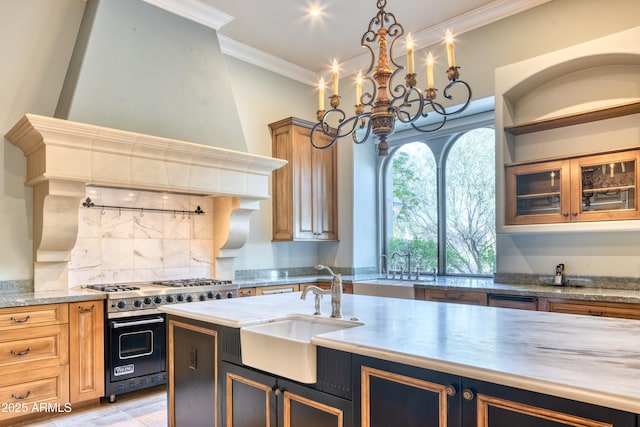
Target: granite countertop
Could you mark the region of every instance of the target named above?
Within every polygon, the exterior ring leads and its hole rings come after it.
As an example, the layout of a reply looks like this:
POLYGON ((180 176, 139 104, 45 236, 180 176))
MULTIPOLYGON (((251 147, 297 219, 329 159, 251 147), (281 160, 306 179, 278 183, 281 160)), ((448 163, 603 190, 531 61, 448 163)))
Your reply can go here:
POLYGON ((68 290, 45 291, 29 292, 4 292, 0 293, 0 308, 27 306, 43 304, 47 304, 64 303, 105 299, 106 294, 97 292, 93 293, 68 289, 68 290))
MULTIPOLYGON (((640 364, 640 327, 636 320, 606 318, 467 305, 344 294, 343 299, 343 319, 356 318, 365 325, 319 335, 313 338, 313 343, 325 347, 444 372, 623 410, 640 413, 640 364)), ((300 292, 249 298, 202 302, 161 307, 166 313, 211 323, 237 328, 292 314, 313 314, 314 299, 300 300, 300 292)), ((328 317, 332 307, 326 297, 322 304, 323 317, 328 317)))
MULTIPOLYGON (((570 281, 570 286, 515 284, 496 283, 493 278, 482 278, 447 276, 440 276, 434 281, 426 278, 418 282, 409 280, 387 279, 380 279, 376 273, 369 275, 343 275, 342 280, 346 283, 352 282, 369 283, 381 285, 411 287, 428 289, 472 291, 522 296, 533 296, 550 298, 557 297, 585 300, 634 303, 640 303, 640 288, 607 288, 582 285, 580 281, 574 280, 570 281)), ((247 287, 310 283, 318 281, 330 281, 331 277, 327 275, 320 275, 316 276, 296 276, 285 278, 260 279, 233 281, 242 288, 247 287)))

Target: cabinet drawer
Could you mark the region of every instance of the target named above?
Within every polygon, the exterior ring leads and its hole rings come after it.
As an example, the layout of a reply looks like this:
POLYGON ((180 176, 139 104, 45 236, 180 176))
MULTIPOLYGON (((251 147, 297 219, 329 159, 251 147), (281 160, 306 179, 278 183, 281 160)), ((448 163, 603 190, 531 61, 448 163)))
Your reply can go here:
POLYGON ((63 365, 68 363, 68 331, 66 325, 55 325, 46 327, 30 328, 18 331, 4 331, 0 337, 0 376, 15 372, 46 367, 63 365))
POLYGON ((258 287, 256 289, 256 295, 268 295, 275 294, 296 292, 300 290, 299 284, 293 284, 289 285, 281 285, 258 287))
MULTIPOLYGON (((422 296, 424 300, 431 301, 466 304, 479 305, 487 305, 487 294, 482 292, 446 290, 426 290, 422 296)), ((415 297, 418 297, 417 293, 415 297)))
POLYGON ((558 299, 540 299, 539 310, 546 311, 570 314, 577 314, 604 317, 610 317, 634 319, 640 320, 640 304, 604 302, 576 300, 558 299))
POLYGON ((48 304, 46 305, 41 305, 22 307, 13 307, 0 309, 0 331, 5 330, 29 328, 35 326, 44 326, 68 323, 68 304, 48 304))
POLYGON ((13 374, 2 378, 0 385, 0 403, 4 405, 0 414, 0 421, 20 416, 31 414, 34 407, 38 408, 40 403, 60 403, 62 410, 68 401, 68 366, 52 367, 13 374))

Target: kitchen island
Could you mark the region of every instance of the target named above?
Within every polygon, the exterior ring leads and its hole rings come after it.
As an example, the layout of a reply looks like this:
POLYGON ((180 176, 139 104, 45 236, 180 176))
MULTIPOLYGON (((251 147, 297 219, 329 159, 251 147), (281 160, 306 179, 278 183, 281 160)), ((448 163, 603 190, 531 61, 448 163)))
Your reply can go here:
MULTIPOLYGON (((318 384, 324 384, 327 376, 322 371, 325 359, 332 365, 351 370, 353 390, 327 387, 330 393, 342 399, 334 406, 353 401, 352 405, 343 405, 344 425, 383 425, 385 415, 380 413, 381 407, 397 404, 396 412, 406 412, 404 391, 416 396, 426 393, 425 402, 433 395, 437 400, 434 426, 471 425, 500 426, 527 422, 519 419, 509 421, 505 413, 513 413, 525 418, 555 420, 543 425, 634 426, 640 407, 640 326, 637 321, 430 302, 343 294, 343 319, 356 319, 364 325, 315 336, 312 342, 318 346, 318 384), (478 417, 487 417, 486 424, 475 424, 478 417), (386 395, 384 390, 395 390, 392 395, 386 395), (574 424, 562 421, 567 416, 574 424)), ((212 378, 218 379, 218 362, 221 367, 215 398, 221 408, 212 416, 226 420, 233 412, 229 387, 243 368, 239 345, 239 328, 292 314, 311 315, 314 311, 312 298, 302 302, 298 293, 231 300, 213 301, 163 307, 169 318, 195 333, 207 333, 216 339, 212 378)), ((313 387, 278 378, 273 382, 304 391, 313 387)), ((329 317, 330 303, 324 300, 322 316, 329 317)), ((264 390, 274 390, 276 397, 284 388, 268 386, 264 390)), ((183 338, 184 343, 173 348, 196 347, 183 338)), ((173 385, 170 377, 170 411, 173 385)))

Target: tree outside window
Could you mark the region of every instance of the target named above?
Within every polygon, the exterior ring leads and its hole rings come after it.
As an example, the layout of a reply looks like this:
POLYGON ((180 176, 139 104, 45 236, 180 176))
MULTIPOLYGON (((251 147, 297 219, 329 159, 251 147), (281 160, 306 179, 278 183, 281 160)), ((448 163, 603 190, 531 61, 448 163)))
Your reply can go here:
POLYGON ((479 275, 491 275, 495 269, 495 151, 494 130, 489 128, 478 128, 460 135, 452 144, 451 148, 440 153, 444 171, 438 170, 435 156, 427 143, 419 142, 405 144, 396 150, 391 156, 387 177, 391 182, 386 187, 392 190, 392 206, 385 209, 386 215, 391 215, 391 226, 387 231, 386 251, 389 269, 400 270, 402 258, 391 259, 393 253, 411 253, 414 259, 412 268, 419 264, 421 271, 429 271, 439 266, 440 274, 479 275), (444 201, 444 205, 438 210, 438 200, 444 201), (438 239, 439 231, 442 241, 438 239))

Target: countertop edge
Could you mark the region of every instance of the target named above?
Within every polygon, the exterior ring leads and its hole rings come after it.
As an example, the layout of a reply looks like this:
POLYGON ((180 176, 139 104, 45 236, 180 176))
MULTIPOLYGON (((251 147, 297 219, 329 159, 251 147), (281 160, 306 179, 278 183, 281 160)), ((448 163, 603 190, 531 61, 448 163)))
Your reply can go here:
POLYGON ((635 413, 639 413, 638 401, 627 396, 608 393, 602 391, 596 392, 553 382, 539 380, 508 373, 492 371, 478 367, 473 367, 435 359, 430 359, 357 345, 351 345, 320 336, 312 338, 312 342, 318 346, 388 361, 432 370, 512 387, 587 403, 635 413))

